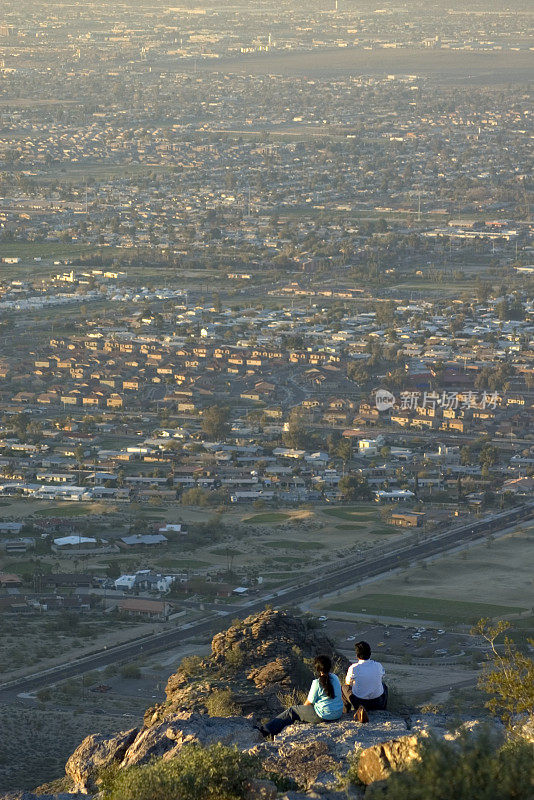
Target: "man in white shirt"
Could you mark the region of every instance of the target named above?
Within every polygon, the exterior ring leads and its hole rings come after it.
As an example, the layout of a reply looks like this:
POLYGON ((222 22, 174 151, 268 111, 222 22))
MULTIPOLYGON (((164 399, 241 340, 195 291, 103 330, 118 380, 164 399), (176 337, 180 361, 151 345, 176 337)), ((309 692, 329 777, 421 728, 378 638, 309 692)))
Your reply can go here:
POLYGON ((371 649, 369 644, 363 640, 355 644, 356 656, 358 660, 349 667, 342 690, 344 705, 344 709, 346 713, 363 706, 366 711, 373 710, 383 710, 387 707, 388 688, 383 682, 385 671, 382 664, 371 659, 371 649))

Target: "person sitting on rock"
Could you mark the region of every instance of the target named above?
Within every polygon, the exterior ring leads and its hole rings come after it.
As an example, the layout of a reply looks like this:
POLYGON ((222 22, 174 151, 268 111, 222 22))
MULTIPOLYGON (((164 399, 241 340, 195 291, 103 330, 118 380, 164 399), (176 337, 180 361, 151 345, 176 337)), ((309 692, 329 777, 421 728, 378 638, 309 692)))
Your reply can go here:
POLYGON ((316 723, 340 719, 343 712, 343 701, 340 681, 336 675, 331 672, 332 666, 331 660, 328 656, 320 655, 314 659, 314 666, 317 677, 312 682, 307 699, 304 704, 290 707, 269 722, 258 728, 264 737, 270 738, 279 733, 287 726, 295 722, 316 723))
POLYGON ((383 665, 371 659, 371 649, 369 644, 362 640, 355 644, 356 656, 358 660, 349 667, 342 690, 344 705, 344 711, 348 713, 355 708, 357 712, 359 721, 367 721, 368 717, 365 712, 372 710, 383 710, 387 707, 388 687, 383 682, 385 671, 383 665))

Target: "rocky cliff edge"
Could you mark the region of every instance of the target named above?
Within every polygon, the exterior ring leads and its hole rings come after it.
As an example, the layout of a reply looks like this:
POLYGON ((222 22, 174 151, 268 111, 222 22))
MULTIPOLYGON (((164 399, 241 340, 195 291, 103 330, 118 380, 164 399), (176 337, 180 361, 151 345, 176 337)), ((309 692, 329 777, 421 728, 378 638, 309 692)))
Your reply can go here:
MULTIPOLYGON (((318 653, 329 653, 343 671, 347 661, 336 653, 332 642, 322 631, 304 620, 279 611, 270 610, 247 618, 214 637, 209 659, 188 659, 168 681, 167 701, 148 710, 142 727, 120 732, 111 737, 96 733, 86 738, 67 761, 66 772, 71 788, 71 794, 56 795, 54 800, 74 800, 99 793, 99 776, 104 768, 114 765, 121 769, 159 759, 173 759, 186 744, 210 745, 217 742, 235 746, 241 751, 259 755, 267 772, 293 780, 300 790, 277 795, 275 783, 263 780, 251 787, 250 800, 317 798, 336 800, 347 797, 347 789, 340 792, 339 787, 354 755, 358 753, 357 774, 361 787, 353 790, 354 796, 361 796, 366 786, 385 779, 393 771, 405 769, 418 758, 419 737, 451 738, 457 735, 448 732, 446 716, 440 714, 406 715, 402 717, 388 712, 371 712, 369 724, 360 724, 347 715, 338 721, 313 725, 295 725, 288 727, 272 741, 264 741, 254 725, 260 715, 265 717, 280 710, 284 692, 296 692, 310 681, 308 660, 318 653), (213 695, 231 688, 230 710, 239 713, 220 715, 208 712, 213 695)), ((15 800, 34 800, 34 794, 23 792, 3 796, 15 800)), ((472 730, 481 724, 479 720, 464 720, 463 729, 472 730)), ((41 800, 52 800, 51 796, 41 795, 41 800)))

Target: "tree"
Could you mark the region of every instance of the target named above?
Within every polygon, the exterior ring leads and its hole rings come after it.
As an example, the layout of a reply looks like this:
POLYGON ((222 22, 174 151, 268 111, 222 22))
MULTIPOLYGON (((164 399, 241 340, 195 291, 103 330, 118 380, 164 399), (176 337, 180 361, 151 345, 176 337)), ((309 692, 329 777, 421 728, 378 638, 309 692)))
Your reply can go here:
POLYGON ((84 447, 80 444, 75 447, 74 453, 78 467, 79 469, 83 463, 85 455, 84 447))
POLYGON ((525 316, 525 312, 522 303, 515 297, 511 302, 507 299, 503 299, 500 303, 497 304, 496 309, 499 320, 503 321, 514 320, 522 320, 525 316))
POLYGON ((344 500, 351 501, 357 499, 370 499, 371 495, 371 491, 368 482, 363 476, 352 475, 348 475, 341 478, 339 482, 339 489, 344 500))
POLYGON ((120 577, 121 573, 120 564, 115 561, 110 561, 106 570, 106 574, 109 578, 114 579, 120 577))
POLYGON ((377 324, 381 327, 390 327, 393 323, 395 319, 395 303, 392 301, 385 301, 375 304, 376 320, 377 324))
POLYGON ((184 491, 181 496, 181 501, 182 505, 200 506, 205 507, 208 503, 209 493, 200 487, 194 487, 184 491))
POLYGON ((306 449, 309 443, 310 437, 306 422, 306 414, 302 408, 296 407, 291 410, 288 421, 288 429, 283 435, 284 444, 288 447, 299 449, 306 449))
POLYGON ((342 438, 337 445, 335 450, 336 456, 340 458, 346 464, 352 457, 352 446, 350 442, 347 438, 342 438))
POLYGON ((224 439, 227 435, 229 431, 229 426, 228 422, 229 416, 229 409, 226 407, 215 405, 205 409, 202 416, 202 429, 205 434, 211 438, 218 439, 224 439))
POLYGON ((469 445, 465 445, 461 447, 460 453, 461 463, 464 466, 472 464, 472 451, 469 445))
POLYGON ((349 379, 359 384, 364 384, 371 378, 371 371, 369 366, 359 361, 354 361, 347 364, 347 375, 349 379))
MULTIPOLYGON (((483 637, 490 646, 489 664, 479 680, 478 686, 490 696, 486 706, 494 713, 499 713, 506 722, 510 723, 514 715, 526 712, 532 714, 534 707, 534 661, 527 655, 521 652, 509 636, 505 636, 501 647, 497 643, 497 639, 510 628, 510 623, 502 620, 494 624, 488 619, 480 619, 471 632, 483 637)), ((534 639, 528 639, 529 644, 534 646, 534 639)))
POLYGON ((495 445, 488 442, 482 448, 479 455, 479 464, 483 467, 489 468, 495 465, 497 461, 499 456, 499 452, 495 445))

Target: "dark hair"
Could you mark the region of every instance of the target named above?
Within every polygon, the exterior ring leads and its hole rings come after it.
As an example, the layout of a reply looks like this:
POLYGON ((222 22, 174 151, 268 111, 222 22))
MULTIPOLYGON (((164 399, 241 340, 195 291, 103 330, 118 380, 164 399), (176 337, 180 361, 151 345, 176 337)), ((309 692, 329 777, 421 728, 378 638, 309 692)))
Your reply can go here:
POLYGON ((327 656, 321 655, 314 658, 314 665, 316 673, 318 677, 320 686, 325 692, 329 698, 333 699, 335 696, 335 691, 330 676, 332 665, 331 659, 327 656))
POLYGON ((356 656, 361 660, 368 660, 371 655, 371 650, 370 646, 367 642, 362 640, 355 644, 355 648, 356 656))

